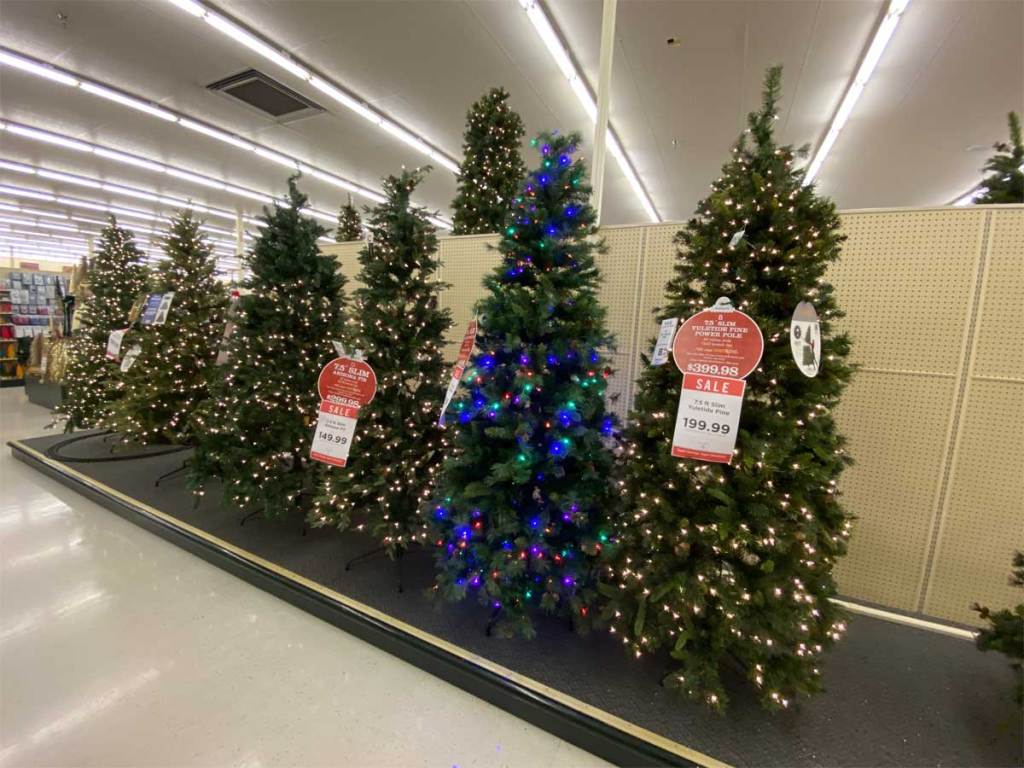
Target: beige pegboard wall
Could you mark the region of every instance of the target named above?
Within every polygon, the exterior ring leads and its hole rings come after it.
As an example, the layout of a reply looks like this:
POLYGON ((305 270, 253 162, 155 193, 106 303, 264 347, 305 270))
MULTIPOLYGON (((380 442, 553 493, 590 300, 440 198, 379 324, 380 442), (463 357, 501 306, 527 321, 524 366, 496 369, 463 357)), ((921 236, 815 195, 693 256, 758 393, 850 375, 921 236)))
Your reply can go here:
POLYGON ((449 331, 445 355, 454 362, 468 324, 474 317, 474 308, 478 300, 484 296, 483 280, 497 265, 501 259, 500 253, 494 248, 499 238, 495 235, 475 235, 469 236, 441 238, 439 251, 442 264, 440 275, 440 281, 449 285, 441 296, 440 305, 451 310, 453 323, 449 331))

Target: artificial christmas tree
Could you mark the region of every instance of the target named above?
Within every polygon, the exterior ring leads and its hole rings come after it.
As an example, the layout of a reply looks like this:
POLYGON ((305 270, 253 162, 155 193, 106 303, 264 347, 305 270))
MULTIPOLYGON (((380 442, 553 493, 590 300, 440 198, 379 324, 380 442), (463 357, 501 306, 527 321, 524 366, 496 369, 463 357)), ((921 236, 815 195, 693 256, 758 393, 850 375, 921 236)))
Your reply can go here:
POLYGON ((409 198, 428 168, 385 178, 383 187, 387 200, 372 210, 368 222, 369 240, 359 254, 361 287, 354 293, 346 341, 365 355, 377 378, 377 392, 371 403, 361 409, 348 463, 344 468, 326 470, 322 492, 311 515, 312 524, 346 528, 354 516, 379 539, 389 555, 394 556, 415 541, 422 542, 426 530, 420 511, 428 498, 443 454, 444 431, 438 424, 438 414, 445 394, 443 344, 451 321, 449 311, 438 309, 438 293, 443 286, 436 280, 439 263, 435 230, 422 209, 412 206, 409 198))
POLYGON ((208 384, 222 334, 227 298, 225 289, 215 276, 216 263, 212 248, 202 235, 199 221, 188 210, 174 217, 164 247, 168 258, 159 263, 152 278, 152 289, 163 296, 173 292, 171 308, 162 324, 148 322, 144 314, 140 328, 131 333, 126 345, 138 345, 140 350, 131 366, 123 375, 123 397, 114 404, 103 425, 141 443, 162 442, 179 443, 186 440, 191 414, 208 396, 208 384))
POLYGON ((522 118, 507 105, 509 94, 502 88, 492 88, 472 106, 467 115, 467 127, 464 135, 463 156, 458 183, 458 192, 452 204, 454 212, 453 233, 457 235, 495 233, 500 231, 526 171, 520 153, 520 144, 524 131, 522 118))
MULTIPOLYGON (((1006 655, 1011 661, 1010 666, 1015 675, 1014 698, 1018 704, 1024 704, 1024 602, 1012 608, 994 611, 976 604, 971 607, 990 625, 978 633, 976 640, 977 647, 983 651, 996 650, 1006 655)), ((1009 583, 1017 587, 1024 587, 1024 552, 1015 552, 1013 559, 1013 565, 1009 583)))
POLYGON ((225 371, 211 386, 211 397, 193 416, 193 433, 197 448, 191 464, 192 484, 201 488, 206 479, 220 477, 226 502, 272 517, 283 517, 300 506, 300 495, 313 492, 320 466, 307 458, 318 408, 317 379, 321 369, 333 356, 331 342, 340 338, 343 326, 344 279, 335 260, 321 253, 316 242, 327 230, 301 213, 308 200, 289 179, 288 205, 264 211, 262 228, 246 263, 252 274, 242 285, 250 292, 240 298, 234 331, 228 343, 229 356, 225 371))
POLYGON ((351 194, 349 195, 347 203, 340 208, 338 219, 338 223, 335 234, 335 238, 336 242, 347 242, 359 240, 363 238, 363 229, 361 220, 358 212, 352 202, 351 194))
POLYGON ((766 707, 787 707, 796 694, 818 691, 821 653, 844 631, 844 619, 829 599, 836 592, 831 569, 846 547, 850 521, 838 503, 836 481, 848 461, 832 413, 852 369, 844 362, 850 347, 846 336, 832 334, 832 322, 841 315, 824 274, 838 257, 842 237, 833 203, 817 195, 793 166, 794 150, 775 144, 773 133, 782 70, 768 70, 761 111, 752 114, 721 176, 677 239, 680 249, 661 318, 687 318, 725 296, 758 324, 765 340, 763 358, 747 379, 734 454, 729 464, 676 458, 671 453, 682 376, 672 361, 644 369, 627 431, 621 515, 601 590, 609 600, 602 612, 612 632, 635 656, 665 648, 676 662, 664 682, 719 710, 727 704, 721 670, 738 661, 766 707), (821 353, 818 374, 801 372, 790 348, 789 326, 799 303, 812 302, 820 318, 821 353))
POLYGON ((611 342, 595 292, 600 278, 593 257, 601 246, 593 241, 595 212, 587 203, 590 191, 582 161, 572 161, 580 137, 543 135, 533 143, 541 148, 542 166, 528 176, 505 224, 499 247, 504 259, 483 282, 489 293, 476 307, 481 326, 476 349, 464 376, 462 396, 451 409, 453 453, 443 467, 434 506, 428 514, 437 563, 437 590, 445 599, 458 600, 473 592, 492 609, 492 624, 502 634, 533 635, 530 610, 535 607, 570 618, 580 630, 590 626, 597 562, 609 532, 604 515, 608 505, 613 454, 606 443, 615 423, 605 410, 604 397, 609 371, 603 349, 611 342))
POLYGON ((64 398, 57 411, 67 417, 66 429, 93 428, 107 414, 110 403, 120 397, 122 387, 117 362, 106 357, 108 339, 112 331, 126 328, 129 324, 129 311, 146 284, 146 270, 141 261, 142 253, 135 244, 133 233, 118 226, 115 217, 110 217, 109 224, 101 230, 96 252, 90 264, 88 280, 89 298, 77 311, 78 326, 67 345, 64 378, 64 398))
POLYGON ((1010 142, 998 142, 993 145, 996 152, 986 163, 983 170, 990 174, 982 181, 983 193, 974 198, 973 202, 977 204, 1001 204, 1024 203, 1024 146, 1019 115, 1014 112, 1009 112, 1008 119, 1010 142))

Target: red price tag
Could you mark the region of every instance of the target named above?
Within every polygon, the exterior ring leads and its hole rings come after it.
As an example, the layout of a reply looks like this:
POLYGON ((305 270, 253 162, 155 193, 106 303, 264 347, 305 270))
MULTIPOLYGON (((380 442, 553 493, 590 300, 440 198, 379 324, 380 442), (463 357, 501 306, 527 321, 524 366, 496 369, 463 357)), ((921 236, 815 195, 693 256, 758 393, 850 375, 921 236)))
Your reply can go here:
POLYGON ((317 384, 318 392, 322 401, 359 408, 371 403, 377 388, 377 381, 373 369, 366 362, 344 357, 338 357, 326 364, 320 373, 317 384))
POLYGON ((705 309, 690 318, 678 329, 673 342, 673 357, 678 368, 683 374, 698 374, 743 379, 757 367, 763 353, 764 343, 761 331, 752 318, 737 309, 705 309))

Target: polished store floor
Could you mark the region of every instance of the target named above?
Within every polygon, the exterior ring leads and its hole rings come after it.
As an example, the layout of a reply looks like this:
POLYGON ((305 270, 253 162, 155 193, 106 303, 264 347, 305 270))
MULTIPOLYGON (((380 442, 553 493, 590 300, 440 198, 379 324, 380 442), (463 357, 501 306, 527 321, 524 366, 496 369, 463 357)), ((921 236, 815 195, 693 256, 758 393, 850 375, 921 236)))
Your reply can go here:
MULTIPOLYGON (((5 445, 0 453, 0 766, 436 766, 440 768, 482 766, 599 766, 605 763, 235 578, 135 526, 13 460, 5 445)), ((5 441, 44 434, 51 413, 27 402, 21 388, 0 389, 0 438, 5 441)))

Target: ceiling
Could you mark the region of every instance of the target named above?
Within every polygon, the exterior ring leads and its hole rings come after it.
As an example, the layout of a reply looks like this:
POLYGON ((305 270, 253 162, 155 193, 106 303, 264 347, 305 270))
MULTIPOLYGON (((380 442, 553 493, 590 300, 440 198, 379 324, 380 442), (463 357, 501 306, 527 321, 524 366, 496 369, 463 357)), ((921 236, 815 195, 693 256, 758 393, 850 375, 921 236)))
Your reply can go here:
MULTIPOLYGON (((757 107, 763 70, 774 62, 784 64, 784 94, 779 115, 779 135, 784 142, 815 145, 822 138, 884 10, 883 0, 777 1, 619 0, 610 108, 611 121, 663 220, 685 220, 716 175, 749 110, 757 107)), ((243 136, 377 190, 380 176, 423 163, 425 157, 199 20, 162 0, 1 0, 0 44, 243 136), (204 86, 250 67, 258 68, 331 111, 283 124, 204 86)), ((318 1, 220 0, 212 4, 459 159, 465 110, 489 86, 504 85, 531 134, 543 129, 580 130, 590 140, 587 117, 516 0, 318 1)), ((943 205, 976 184, 991 143, 1006 136, 1005 112, 1024 109, 1024 2, 1020 0, 912 0, 877 69, 818 176, 819 187, 843 208, 943 205)), ((7 67, 0 67, 0 117, 126 151, 256 190, 280 193, 288 171, 268 160, 159 119, 7 67)), ((255 214, 261 204, 138 168, 0 132, 0 158, 115 182, 255 214)), ((546 7, 590 84, 597 83, 602 8, 599 0, 548 0, 546 7)), ((614 162, 607 165, 603 220, 607 225, 646 221, 642 208, 614 162)), ((420 202, 449 216, 456 177, 437 166, 418 194, 420 202)), ((336 187, 308 176, 301 182, 316 207, 333 212, 347 195, 336 187)), ((0 182, 86 196, 83 189, 0 170, 0 182)))

